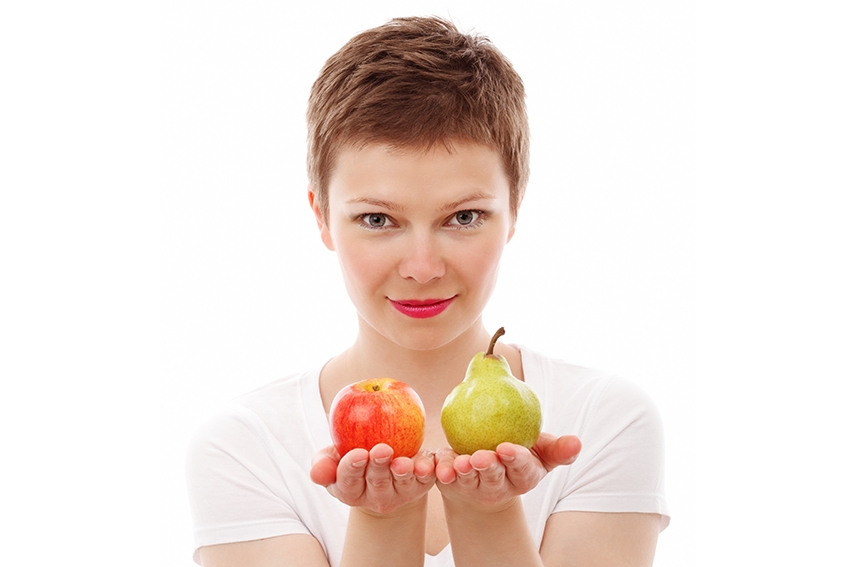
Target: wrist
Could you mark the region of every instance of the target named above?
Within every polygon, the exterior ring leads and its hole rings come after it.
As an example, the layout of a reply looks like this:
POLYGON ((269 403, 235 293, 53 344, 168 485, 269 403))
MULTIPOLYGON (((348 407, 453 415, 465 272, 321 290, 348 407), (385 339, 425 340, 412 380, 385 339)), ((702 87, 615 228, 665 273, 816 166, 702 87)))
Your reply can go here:
POLYGON ((443 495, 443 504, 447 514, 451 514, 457 517, 463 517, 468 518, 486 516, 498 516, 509 512, 518 507, 521 507, 521 497, 515 496, 496 502, 479 502, 453 498, 443 495))
POLYGON ((402 505, 390 510, 376 510, 365 507, 352 507, 352 511, 354 511, 365 516, 376 519, 386 519, 396 521, 414 517, 423 516, 427 513, 427 498, 421 497, 416 500, 402 505))
POLYGON ((349 516, 340 566, 368 565, 383 565, 420 567, 424 562, 427 503, 423 498, 383 513, 361 507, 351 507, 349 516))
POLYGON ((446 511, 446 520, 452 545, 452 553, 456 566, 513 566, 517 565, 543 567, 539 553, 539 545, 535 543, 528 524, 520 497, 516 496, 496 504, 473 506, 465 505, 461 502, 452 502, 444 500, 446 511))

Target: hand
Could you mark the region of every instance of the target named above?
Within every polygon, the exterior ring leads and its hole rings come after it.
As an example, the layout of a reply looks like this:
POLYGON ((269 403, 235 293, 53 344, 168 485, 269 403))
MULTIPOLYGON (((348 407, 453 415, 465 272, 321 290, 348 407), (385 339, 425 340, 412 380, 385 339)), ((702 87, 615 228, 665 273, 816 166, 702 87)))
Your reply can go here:
POLYGON ((353 449, 341 458, 334 447, 325 448, 314 457, 310 473, 312 481, 327 488, 330 493, 345 504, 380 514, 387 514, 426 495, 435 482, 435 469, 433 456, 422 451, 413 458, 405 457, 392 458, 393 450, 388 444, 378 444, 369 451, 365 449, 353 449))
POLYGON ((458 455, 448 448, 437 451, 435 473, 440 491, 447 500, 463 501, 472 506, 492 507, 506 502, 531 490, 555 467, 573 463, 581 450, 580 439, 571 435, 559 437, 542 432, 537 442, 530 450, 522 446, 509 443, 501 443, 495 451, 480 450, 470 455, 458 455))

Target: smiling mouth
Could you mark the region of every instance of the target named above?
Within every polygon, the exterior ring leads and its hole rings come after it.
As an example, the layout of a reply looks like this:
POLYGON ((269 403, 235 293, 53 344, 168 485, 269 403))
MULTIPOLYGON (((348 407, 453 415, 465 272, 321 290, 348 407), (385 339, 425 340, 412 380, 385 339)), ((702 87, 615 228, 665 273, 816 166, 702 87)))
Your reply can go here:
POLYGON ((435 317, 447 309, 457 296, 455 296, 445 299, 407 300, 396 300, 388 299, 395 309, 408 317, 420 319, 435 317))

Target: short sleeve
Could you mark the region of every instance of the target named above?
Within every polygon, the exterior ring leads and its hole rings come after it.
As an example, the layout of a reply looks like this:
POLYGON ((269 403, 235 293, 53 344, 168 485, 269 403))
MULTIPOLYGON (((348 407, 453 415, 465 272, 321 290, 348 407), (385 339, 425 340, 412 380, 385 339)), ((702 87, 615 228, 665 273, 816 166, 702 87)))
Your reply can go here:
POLYGON ((630 512, 657 513, 663 517, 662 528, 669 524, 669 513, 664 491, 664 433, 660 413, 648 395, 635 385, 619 378, 609 378, 603 382, 589 399, 576 433, 582 441, 582 450, 576 462, 567 468, 569 477, 553 512, 571 511, 630 512))
POLYGON ((235 406, 201 426, 190 443, 187 452, 187 485, 194 528, 195 551, 194 558, 198 562, 198 548, 208 545, 252 540, 287 534, 310 534, 293 507, 291 494, 273 457, 270 445, 272 441, 263 423, 249 410, 241 406, 235 406))

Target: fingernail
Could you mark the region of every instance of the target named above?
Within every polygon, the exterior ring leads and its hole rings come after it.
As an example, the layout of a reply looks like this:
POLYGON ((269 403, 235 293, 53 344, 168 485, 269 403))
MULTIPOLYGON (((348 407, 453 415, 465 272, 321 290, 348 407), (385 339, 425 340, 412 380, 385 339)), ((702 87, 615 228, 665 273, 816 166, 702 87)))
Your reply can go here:
POLYGON ((361 468, 366 466, 367 460, 363 459, 364 460, 354 461, 351 465, 356 468, 361 468))
POLYGON ((377 458, 373 460, 374 463, 380 465, 385 465, 390 462, 391 459, 388 457, 384 457, 382 458, 377 458))

